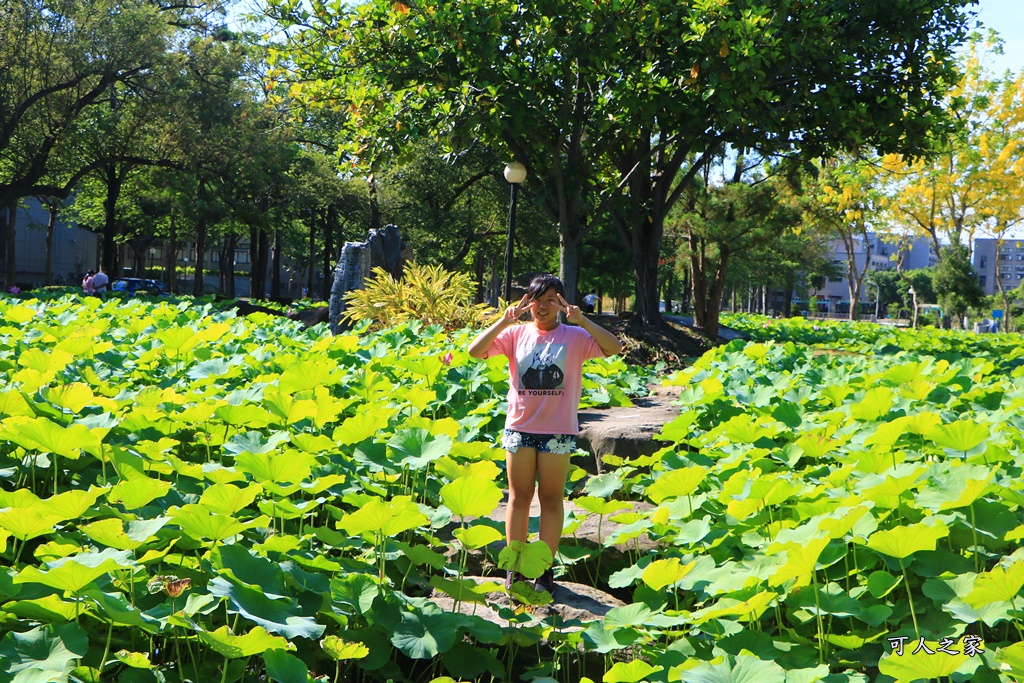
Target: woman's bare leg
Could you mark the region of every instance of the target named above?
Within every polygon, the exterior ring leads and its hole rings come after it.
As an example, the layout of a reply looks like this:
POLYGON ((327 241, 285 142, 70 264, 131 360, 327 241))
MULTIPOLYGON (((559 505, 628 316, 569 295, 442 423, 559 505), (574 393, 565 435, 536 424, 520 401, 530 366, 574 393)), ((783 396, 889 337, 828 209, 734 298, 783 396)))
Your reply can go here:
POLYGON ((562 533, 564 521, 564 493, 571 454, 560 454, 545 452, 536 455, 536 467, 538 475, 538 493, 541 511, 539 533, 540 539, 548 544, 552 552, 552 557, 556 556, 562 533))
POLYGON ((528 533, 529 517, 537 475, 537 452, 535 448, 521 447, 515 452, 507 451, 507 474, 509 485, 509 501, 506 513, 506 539, 509 544, 513 541, 526 542, 528 533))

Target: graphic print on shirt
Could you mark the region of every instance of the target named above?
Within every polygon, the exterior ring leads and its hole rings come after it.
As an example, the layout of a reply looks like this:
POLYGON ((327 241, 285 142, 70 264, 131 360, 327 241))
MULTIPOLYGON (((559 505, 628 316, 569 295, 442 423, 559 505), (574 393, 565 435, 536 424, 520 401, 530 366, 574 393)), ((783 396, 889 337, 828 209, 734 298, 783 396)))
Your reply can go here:
POLYGON ((566 344, 544 343, 527 347, 517 361, 519 372, 518 390, 520 394, 539 395, 564 395, 567 352, 566 344))

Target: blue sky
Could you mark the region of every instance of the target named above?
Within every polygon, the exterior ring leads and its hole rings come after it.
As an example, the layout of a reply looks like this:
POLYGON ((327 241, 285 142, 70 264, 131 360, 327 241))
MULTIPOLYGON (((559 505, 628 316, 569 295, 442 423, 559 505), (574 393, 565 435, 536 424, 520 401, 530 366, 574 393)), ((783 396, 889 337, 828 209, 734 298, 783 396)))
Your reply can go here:
POLYGON ((1004 55, 993 58, 992 68, 999 73, 1006 69, 1019 73, 1024 67, 1024 18, 1021 13, 1024 8, 1019 0, 981 0, 975 7, 978 11, 978 19, 987 28, 995 29, 1004 41, 1004 55))

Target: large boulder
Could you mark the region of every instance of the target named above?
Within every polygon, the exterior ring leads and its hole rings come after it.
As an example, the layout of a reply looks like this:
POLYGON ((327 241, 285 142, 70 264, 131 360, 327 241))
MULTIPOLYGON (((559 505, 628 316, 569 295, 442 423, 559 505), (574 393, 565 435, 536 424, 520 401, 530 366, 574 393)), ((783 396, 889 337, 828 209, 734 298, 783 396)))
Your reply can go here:
POLYGON ((652 454, 670 444, 656 438, 666 424, 679 415, 680 409, 677 404, 680 387, 658 387, 646 398, 634 399, 634 406, 583 410, 579 412, 580 431, 577 441, 579 447, 590 451, 593 459, 580 459, 580 466, 591 474, 600 474, 602 470, 602 456, 612 455, 630 459, 652 454))

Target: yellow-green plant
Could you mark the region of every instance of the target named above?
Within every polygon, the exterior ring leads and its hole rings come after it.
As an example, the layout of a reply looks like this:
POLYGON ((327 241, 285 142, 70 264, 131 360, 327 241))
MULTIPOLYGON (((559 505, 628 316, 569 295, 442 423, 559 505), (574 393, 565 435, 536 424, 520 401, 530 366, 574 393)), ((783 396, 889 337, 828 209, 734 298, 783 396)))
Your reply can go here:
POLYGON ((420 320, 426 325, 438 324, 449 330, 482 326, 492 314, 492 309, 488 304, 473 304, 474 284, 469 275, 450 271, 440 266, 408 264, 401 280, 396 280, 380 267, 374 268, 372 277, 363 289, 354 290, 345 295, 346 306, 345 317, 354 322, 372 320, 374 329, 391 326, 412 320, 420 320))

